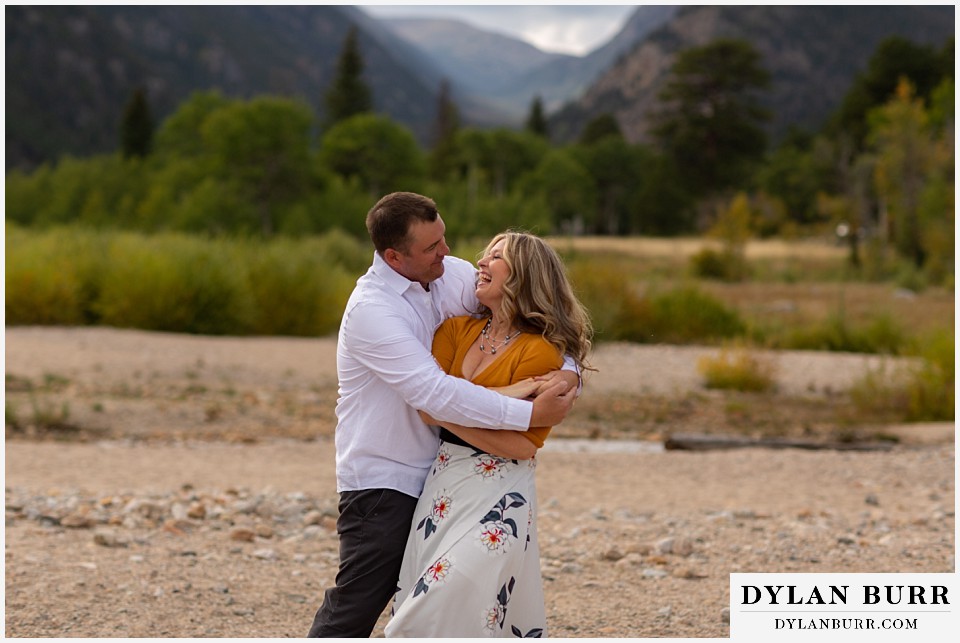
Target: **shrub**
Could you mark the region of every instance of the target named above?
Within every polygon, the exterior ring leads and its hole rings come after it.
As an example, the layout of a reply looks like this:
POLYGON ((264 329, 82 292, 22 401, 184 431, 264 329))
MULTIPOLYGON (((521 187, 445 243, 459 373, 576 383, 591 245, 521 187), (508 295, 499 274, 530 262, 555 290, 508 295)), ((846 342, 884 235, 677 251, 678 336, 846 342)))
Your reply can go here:
POLYGON ((257 252, 255 247, 245 254, 252 257, 247 265, 249 289, 253 302, 254 312, 251 329, 255 334, 311 336, 327 334, 337 329, 343 309, 356 278, 342 266, 337 254, 337 245, 326 239, 304 241, 276 240, 257 252))
POLYGON ((820 350, 865 353, 902 354, 909 342, 901 326, 888 314, 877 315, 866 324, 859 327, 851 326, 843 314, 831 314, 824 322, 807 327, 794 329, 786 334, 781 347, 802 350, 820 350))
POLYGON ((867 374, 851 387, 851 398, 854 405, 860 412, 880 416, 890 421, 953 421, 955 417, 955 366, 954 359, 955 341, 952 334, 944 331, 934 334, 926 339, 921 351, 921 360, 919 364, 910 368, 892 370, 882 367, 867 374))
POLYGON ((13 324, 69 325, 91 323, 97 318, 94 306, 104 265, 104 243, 95 233, 74 228, 58 228, 38 233, 30 233, 15 226, 6 225, 6 323, 13 324))
POLYGON ((728 281, 741 281, 749 275, 749 268, 745 259, 742 254, 728 249, 718 250, 711 248, 704 248, 689 258, 693 275, 701 278, 728 281))
POLYGON ((278 238, 269 242, 201 238, 181 234, 145 235, 66 228, 32 232, 7 224, 6 314, 8 324, 76 325, 101 323, 121 327, 208 334, 267 334, 318 335, 333 332, 339 324, 341 312, 357 278, 369 264, 369 250, 345 233, 334 231, 323 236, 303 239, 278 238))
POLYGON ((205 334, 243 334, 250 329, 252 315, 252 300, 246 287, 244 257, 237 253, 224 241, 211 241, 174 234, 145 237, 129 234, 118 234, 113 237, 109 251, 110 270, 105 271, 100 298, 97 305, 103 324, 123 327, 205 334))
POLYGON ((724 305, 721 301, 693 286, 683 286, 660 293, 649 294, 649 303, 655 339, 660 342, 673 343, 690 343, 700 341, 711 341, 738 336, 746 332, 746 327, 737 311, 724 305))
POLYGON ((692 286, 682 286, 659 292, 654 287, 644 296, 628 281, 629 274, 613 263, 601 263, 594 258, 588 261, 576 260, 569 262, 571 280, 581 300, 590 313, 599 340, 617 340, 647 343, 683 343, 708 342, 740 335, 746 331, 745 325, 738 313, 715 298, 692 286))
POLYGON ((772 389, 775 385, 774 374, 774 364, 759 357, 743 348, 724 349, 715 357, 703 356, 698 362, 698 371, 704 376, 706 388, 723 389, 731 389, 746 392, 764 392, 772 389))

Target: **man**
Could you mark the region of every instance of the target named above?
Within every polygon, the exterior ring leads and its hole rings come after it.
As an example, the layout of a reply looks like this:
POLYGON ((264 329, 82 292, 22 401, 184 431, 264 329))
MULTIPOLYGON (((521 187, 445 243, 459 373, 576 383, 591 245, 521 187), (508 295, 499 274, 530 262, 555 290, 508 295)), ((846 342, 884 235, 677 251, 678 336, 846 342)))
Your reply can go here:
POLYGON ((418 409, 437 419, 475 427, 523 431, 530 427, 559 424, 573 404, 578 376, 574 371, 554 372, 552 382, 531 402, 506 397, 443 373, 429 353, 434 331, 446 318, 476 311, 475 269, 467 262, 448 255, 443 222, 432 199, 414 193, 400 192, 385 196, 367 213, 367 228, 376 250, 371 268, 359 280, 345 308, 338 339, 337 359, 340 394, 337 405, 336 456, 339 503, 340 566, 335 587, 328 589, 308 635, 312 637, 368 637, 395 590, 411 520, 428 471, 438 451, 438 434, 420 421, 418 409))

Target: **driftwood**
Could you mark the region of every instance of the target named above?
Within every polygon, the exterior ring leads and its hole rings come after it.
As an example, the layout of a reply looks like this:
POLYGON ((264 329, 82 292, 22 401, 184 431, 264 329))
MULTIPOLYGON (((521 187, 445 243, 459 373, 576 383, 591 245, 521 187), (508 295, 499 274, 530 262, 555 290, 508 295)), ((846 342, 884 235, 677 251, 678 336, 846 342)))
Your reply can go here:
POLYGON ((778 438, 750 438, 739 436, 725 436, 694 434, 679 434, 669 436, 665 441, 664 446, 666 450, 679 450, 700 451, 754 447, 780 449, 787 448, 794 448, 812 450, 878 451, 886 451, 893 448, 893 444, 889 442, 879 442, 835 441, 831 442, 778 438))

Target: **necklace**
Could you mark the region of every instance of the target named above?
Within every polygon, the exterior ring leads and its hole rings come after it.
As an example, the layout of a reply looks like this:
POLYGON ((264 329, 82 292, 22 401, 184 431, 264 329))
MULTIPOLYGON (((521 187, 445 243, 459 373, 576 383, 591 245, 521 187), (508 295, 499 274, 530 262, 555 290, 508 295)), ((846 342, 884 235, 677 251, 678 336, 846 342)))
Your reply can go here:
POLYGON ((490 337, 489 332, 492 322, 492 318, 489 318, 480 333, 480 339, 479 348, 483 354, 487 352, 484 342, 485 339, 489 344, 490 354, 495 355, 498 349, 504 348, 509 342, 520 334, 519 330, 512 334, 507 333, 497 346, 494 340, 490 337))

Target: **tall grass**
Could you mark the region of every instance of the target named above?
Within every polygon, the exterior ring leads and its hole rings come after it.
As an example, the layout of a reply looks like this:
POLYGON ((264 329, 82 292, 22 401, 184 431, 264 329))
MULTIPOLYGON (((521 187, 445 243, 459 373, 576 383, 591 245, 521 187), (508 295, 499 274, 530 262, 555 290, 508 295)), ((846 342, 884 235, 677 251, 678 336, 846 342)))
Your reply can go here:
POLYGON ((280 238, 268 242, 231 239, 211 239, 172 233, 150 236, 132 233, 98 232, 74 228, 59 228, 36 232, 7 225, 6 303, 8 324, 94 324, 200 334, 260 334, 321 335, 336 331, 344 304, 362 267, 370 260, 367 249, 341 232, 299 240, 280 238))

